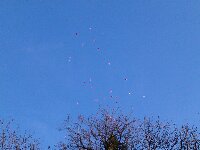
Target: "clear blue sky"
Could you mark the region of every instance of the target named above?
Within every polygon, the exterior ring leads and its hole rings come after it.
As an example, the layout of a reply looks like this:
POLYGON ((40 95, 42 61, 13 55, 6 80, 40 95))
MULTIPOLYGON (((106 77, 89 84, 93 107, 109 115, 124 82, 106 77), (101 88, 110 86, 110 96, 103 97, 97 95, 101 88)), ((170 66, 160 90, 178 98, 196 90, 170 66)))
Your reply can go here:
POLYGON ((159 116, 164 120, 171 120, 177 124, 189 122, 198 126, 200 119, 199 113, 200 99, 200 5, 200 1, 193 0, 88 0, 0 0, 0 118, 15 118, 20 125, 22 129, 30 129, 46 143, 54 144, 59 137, 56 130, 69 112, 73 117, 80 113, 85 114, 90 114, 95 112, 99 105, 119 106, 126 111, 132 109, 136 116, 140 118, 144 116, 159 116))

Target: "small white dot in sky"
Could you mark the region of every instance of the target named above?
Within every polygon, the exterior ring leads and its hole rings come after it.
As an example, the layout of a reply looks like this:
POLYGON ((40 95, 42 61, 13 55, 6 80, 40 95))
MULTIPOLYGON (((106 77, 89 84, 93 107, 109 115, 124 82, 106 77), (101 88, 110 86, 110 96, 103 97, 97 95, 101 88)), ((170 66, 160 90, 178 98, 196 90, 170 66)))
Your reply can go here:
POLYGON ((84 47, 85 45, 84 41, 82 44, 81 42, 81 47, 84 47))
POLYGON ((127 93, 130 95, 131 95, 131 92, 127 93))
POLYGON ((76 102, 77 105, 79 105, 79 102, 76 102))
POLYGON ((113 92, 112 89, 108 92, 111 94, 113 92))
POLYGON ((92 30, 92 27, 89 27, 89 30, 92 30))
POLYGON ((108 61, 108 65, 111 65, 110 61, 109 63, 108 61))
POLYGON ((72 56, 68 57, 68 62, 71 62, 71 57, 72 56))
POLYGON ((145 94, 144 96, 143 94, 142 98, 146 98, 145 94))

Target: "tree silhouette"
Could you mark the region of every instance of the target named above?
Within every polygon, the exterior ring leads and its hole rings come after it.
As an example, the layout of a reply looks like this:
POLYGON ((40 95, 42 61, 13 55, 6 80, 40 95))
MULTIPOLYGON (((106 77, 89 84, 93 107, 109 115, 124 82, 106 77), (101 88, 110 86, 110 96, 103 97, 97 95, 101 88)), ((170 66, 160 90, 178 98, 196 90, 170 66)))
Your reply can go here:
MULTIPOLYGON (((159 117, 156 119, 144 118, 143 120, 135 119, 131 114, 125 115, 118 109, 99 109, 97 114, 87 117, 79 114, 77 121, 72 121, 69 115, 65 121, 61 129, 61 130, 65 131, 66 136, 65 141, 60 142, 52 148, 62 150, 200 150, 200 135, 196 127, 192 126, 191 127, 187 124, 183 125, 179 128, 172 124, 168 122, 162 122, 159 117)), ((26 133, 22 134, 14 124, 13 120, 7 122, 0 119, 0 150, 39 150, 39 144, 38 140, 34 139, 32 135, 26 133)), ((47 149, 51 149, 50 145, 47 149)))
POLYGON ((196 127, 189 127, 189 125, 184 125, 180 128, 178 128, 173 124, 166 122, 161 122, 159 117, 156 119, 144 118, 144 120, 140 120, 136 119, 130 115, 125 115, 117 110, 120 109, 114 109, 110 110, 106 109, 100 109, 97 114, 89 117, 79 116, 76 122, 71 121, 70 115, 65 121, 62 128, 66 133, 66 138, 64 142, 60 142, 57 146, 60 150, 65 150, 69 149, 74 150, 200 150, 200 141, 199 134, 196 127))
MULTIPOLYGON (((104 109, 100 109, 98 113, 95 115, 88 118, 83 117, 85 116, 80 115, 78 118, 78 122, 70 124, 69 118, 66 120, 63 129, 67 132, 67 136, 68 140, 65 146, 69 149, 82 149, 91 150, 102 149, 109 150, 126 149, 126 147, 134 147, 133 143, 134 144, 136 140, 137 135, 135 135, 137 129, 135 124, 138 122, 134 119, 131 119, 127 116, 122 115, 124 114, 118 114, 117 110, 113 109, 110 113, 108 110, 104 109)), ((59 145, 65 145, 63 144, 63 143, 59 145)))
POLYGON ((23 134, 19 134, 16 128, 14 128, 13 120, 7 122, 2 120, 0 120, 0 149, 3 150, 39 150, 39 142, 35 139, 32 136, 32 135, 26 133, 26 132, 23 134))

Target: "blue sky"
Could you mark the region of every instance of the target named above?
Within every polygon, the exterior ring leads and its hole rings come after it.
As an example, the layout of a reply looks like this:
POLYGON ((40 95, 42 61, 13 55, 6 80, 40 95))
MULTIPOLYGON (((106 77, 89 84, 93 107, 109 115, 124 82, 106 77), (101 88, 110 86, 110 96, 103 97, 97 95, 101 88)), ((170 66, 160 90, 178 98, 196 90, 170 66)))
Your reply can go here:
POLYGON ((200 97, 200 44, 199 40, 200 30, 200 2, 195 0, 121 0, 117 1, 111 0, 36 0, 0 0, 0 7, 0 118, 14 118, 20 125, 22 129, 30 129, 45 143, 54 143, 62 136, 56 131, 68 113, 75 117, 79 114, 91 114, 95 112, 99 105, 109 105, 113 107, 119 106, 126 111, 133 110, 136 117, 141 118, 145 116, 159 116, 164 120, 171 120, 178 124, 188 122, 198 126, 200 119, 199 113, 200 97))

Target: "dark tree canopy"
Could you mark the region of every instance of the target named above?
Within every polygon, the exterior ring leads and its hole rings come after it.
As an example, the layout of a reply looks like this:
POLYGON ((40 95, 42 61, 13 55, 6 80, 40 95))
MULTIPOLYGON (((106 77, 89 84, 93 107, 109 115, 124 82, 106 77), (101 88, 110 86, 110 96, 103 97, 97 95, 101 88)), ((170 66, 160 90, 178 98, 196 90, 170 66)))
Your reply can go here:
POLYGON ((32 137, 32 135, 26 133, 26 132, 23 134, 19 134, 18 130, 15 126, 13 122, 13 120, 9 121, 6 121, 0 120, 0 150, 39 150, 39 144, 38 140, 37 140, 32 137))
MULTIPOLYGON (((89 117, 86 117, 82 115, 78 116, 77 122, 72 121, 69 115, 63 125, 62 129, 65 133, 66 137, 64 142, 61 142, 56 145, 51 147, 47 147, 47 149, 52 150, 119 150, 200 150, 200 135, 196 127, 187 125, 188 124, 184 125, 179 128, 174 125, 174 124, 166 122, 162 122, 159 118, 155 119, 145 118, 142 120, 136 119, 130 114, 126 115, 117 109, 100 109, 96 114, 89 117)), ((7 122, 0 119, 0 150, 38 150, 40 149, 38 140, 34 139, 32 135, 26 133, 22 134, 18 130, 18 128, 14 125, 12 120, 7 122)))
POLYGON ((88 117, 87 118, 81 115, 77 118, 79 119, 75 122, 71 122, 69 116, 64 124, 63 130, 66 131, 66 142, 61 142, 57 145, 60 150, 65 150, 69 149, 74 150, 200 150, 200 141, 199 134, 196 127, 189 127, 189 125, 184 125, 180 128, 167 122, 161 122, 158 116, 156 120, 144 118, 144 120, 139 120, 134 118, 129 115, 124 115, 123 113, 119 113, 117 108, 110 111, 104 109, 100 109, 98 113, 95 115, 88 117))

